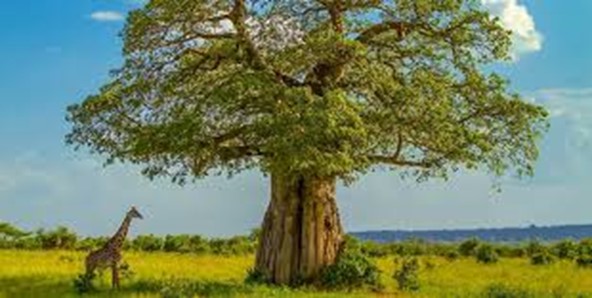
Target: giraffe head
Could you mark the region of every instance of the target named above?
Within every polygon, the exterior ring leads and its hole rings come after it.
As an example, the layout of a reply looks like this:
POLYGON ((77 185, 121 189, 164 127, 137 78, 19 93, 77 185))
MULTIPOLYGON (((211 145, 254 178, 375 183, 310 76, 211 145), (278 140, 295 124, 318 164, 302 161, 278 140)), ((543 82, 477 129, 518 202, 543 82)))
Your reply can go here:
POLYGON ((132 218, 136 218, 143 219, 143 217, 136 208, 135 206, 132 206, 129 212, 128 211, 128 216, 130 216, 132 218))

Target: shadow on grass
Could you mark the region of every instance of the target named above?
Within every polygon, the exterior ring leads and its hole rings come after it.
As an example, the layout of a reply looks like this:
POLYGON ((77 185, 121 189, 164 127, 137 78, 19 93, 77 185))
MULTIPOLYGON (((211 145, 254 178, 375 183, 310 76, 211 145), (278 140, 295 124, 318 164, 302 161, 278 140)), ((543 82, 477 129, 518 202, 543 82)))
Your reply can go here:
POLYGON ((171 278, 147 279, 131 279, 124 282, 119 290, 111 290, 109 284, 102 281, 95 281, 98 290, 82 295, 75 290, 72 276, 50 277, 34 276, 36 277, 0 278, 0 297, 42 297, 47 298, 60 297, 162 297, 166 298, 187 297, 328 297, 367 297, 368 293, 357 293, 326 292, 311 288, 305 288, 293 289, 285 287, 277 287, 243 283, 242 281, 206 281, 171 278))
POLYGON ((35 276, 29 277, 0 278, 0 297, 70 297, 75 294, 70 280, 66 277, 62 278, 35 276))
POLYGON ((221 296, 226 297, 247 295, 256 293, 255 287, 240 283, 233 282, 211 281, 202 281, 178 279, 152 280, 147 280, 137 280, 122 288, 122 292, 135 293, 157 294, 163 297, 219 297, 221 296))
POLYGON ((149 297, 225 297, 254 295, 259 296, 276 296, 289 289, 252 286, 238 282, 228 281, 202 281, 178 279, 166 279, 150 280, 144 279, 130 280, 122 284, 122 288, 116 291, 111 290, 108 284, 95 281, 97 285, 97 290, 81 295, 77 292, 73 284, 73 278, 68 276, 56 277, 28 276, 30 277, 6 278, 0 278, 0 297, 126 297, 136 296, 149 297))

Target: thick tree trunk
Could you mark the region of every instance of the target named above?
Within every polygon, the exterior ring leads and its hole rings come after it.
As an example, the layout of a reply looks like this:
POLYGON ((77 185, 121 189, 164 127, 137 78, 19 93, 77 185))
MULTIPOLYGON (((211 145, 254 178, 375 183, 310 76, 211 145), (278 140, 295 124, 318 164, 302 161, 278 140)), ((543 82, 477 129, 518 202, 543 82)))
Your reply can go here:
POLYGON ((261 237, 258 252, 256 258, 256 270, 264 274, 272 283, 281 284, 291 284, 302 281, 313 281, 324 267, 335 262, 342 243, 342 230, 335 198, 335 178, 299 177, 290 177, 279 174, 272 174, 271 181, 271 200, 264 218, 261 237))

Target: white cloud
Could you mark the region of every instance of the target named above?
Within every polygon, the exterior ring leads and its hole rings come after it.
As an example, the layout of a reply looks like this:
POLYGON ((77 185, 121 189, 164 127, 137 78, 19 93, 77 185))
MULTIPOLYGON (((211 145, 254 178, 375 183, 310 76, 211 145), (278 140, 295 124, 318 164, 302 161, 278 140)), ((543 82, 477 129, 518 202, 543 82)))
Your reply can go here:
POLYGON ((568 89, 570 88, 557 88, 555 89, 542 89, 534 93, 533 97, 537 103, 544 105, 550 112, 552 117, 556 117, 565 116, 576 120, 587 121, 592 125, 592 117, 588 116, 592 114, 592 88, 568 89))
POLYGON ((482 4, 495 16, 499 17, 502 25, 513 33, 512 39, 513 43, 512 54, 513 59, 517 59, 522 55, 532 52, 536 52, 541 50, 543 42, 543 37, 541 33, 537 31, 534 19, 533 19, 525 5, 520 4, 518 0, 481 0, 482 4))
POLYGON ((105 168, 96 159, 49 155, 36 152, 27 152, 17 156, 7 158, 0 156, 0 222, 8 221, 28 229, 65 225, 74 229, 81 234, 107 234, 116 229, 124 212, 132 205, 137 205, 146 219, 135 224, 132 233, 197 233, 209 236, 226 236, 248 233, 250 229, 259 225, 267 199, 267 185, 260 175, 254 172, 238 176, 230 182, 224 177, 212 177, 182 188, 165 181, 159 180, 152 182, 140 176, 137 168, 130 166, 116 166, 105 168))
POLYGON ((120 12, 112 11, 96 11, 91 14, 91 18, 96 21, 103 22, 112 22, 121 21, 125 18, 124 17, 120 12))
POLYGON ((544 183, 558 183, 587 181, 591 180, 592 157, 590 153, 592 149, 592 106, 592 88, 557 88, 539 90, 528 95, 538 104, 542 105, 549 111, 551 127, 542 145, 541 160, 537 170, 540 174, 544 183))

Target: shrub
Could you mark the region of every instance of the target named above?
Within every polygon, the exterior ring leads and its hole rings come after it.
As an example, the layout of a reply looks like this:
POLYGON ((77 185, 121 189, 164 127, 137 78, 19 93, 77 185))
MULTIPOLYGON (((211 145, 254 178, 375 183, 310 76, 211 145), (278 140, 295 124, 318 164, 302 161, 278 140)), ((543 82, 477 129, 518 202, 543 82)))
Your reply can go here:
POLYGON ((411 258, 409 259, 405 259, 399 269, 396 270, 393 276, 397 283, 400 290, 407 291, 418 291, 420 288, 420 284, 418 275, 419 273, 419 263, 417 258, 411 258))
POLYGON ((554 255, 561 259, 571 259, 575 258, 578 254, 578 244, 571 240, 564 240, 557 243, 552 247, 552 251, 554 255))
POLYGON ((536 240, 533 240, 529 242, 526 248, 527 255, 530 257, 534 256, 533 255, 542 253, 547 250, 546 249, 540 242, 536 240))
POLYGON ((254 268, 250 268, 247 272, 247 277, 246 277, 244 282, 248 285, 257 284, 268 284, 269 282, 266 275, 262 272, 254 268))
POLYGON ((410 238, 398 244, 397 254, 403 256, 417 256, 426 255, 428 251, 427 248, 427 244, 425 240, 419 239, 410 238))
POLYGON ((554 262, 554 256, 550 254, 548 250, 543 250, 543 251, 535 253, 531 256, 531 264, 536 265, 546 265, 550 264, 554 262))
POLYGON ((592 267, 592 256, 588 255, 581 255, 576 258, 576 264, 580 267, 588 268, 592 267))
POLYGON ((489 244, 480 244, 477 248, 475 254, 475 256, 478 262, 486 264, 496 263, 498 261, 499 257, 494 248, 489 244))
POLYGON ((375 288, 381 286, 379 282, 380 270, 359 250, 349 249, 345 249, 338 259, 336 263, 325 268, 321 274, 321 284, 325 287, 332 289, 346 289, 350 290, 356 288, 360 288, 365 286, 369 286, 375 288))
POLYGON ((388 248, 387 246, 383 244, 379 244, 373 241, 366 241, 361 244, 361 252, 370 257, 377 257, 375 258, 383 257, 387 256, 389 253, 388 248))
POLYGON ((198 253, 202 254, 210 251, 210 247, 208 241, 203 238, 199 235, 194 235, 190 237, 189 242, 191 252, 198 253))
POLYGON ((124 261, 119 266, 119 273, 121 278, 126 279, 131 279, 136 273, 133 271, 128 263, 124 261))
POLYGON ((190 236, 188 235, 175 235, 177 236, 170 235, 166 235, 164 241, 163 246, 163 250, 166 252, 176 252, 185 253, 190 251, 190 236))
POLYGON ((483 297, 492 298, 533 298, 536 296, 525 290, 508 286, 503 284, 496 283, 490 285, 486 288, 481 296, 483 297))
POLYGON ((148 252, 161 250, 164 244, 163 242, 164 242, 162 238, 149 234, 151 235, 142 235, 138 236, 132 241, 131 245, 133 249, 141 251, 148 251, 148 252))
POLYGON ((82 294, 92 292, 96 290, 96 289, 92 282, 95 279, 96 275, 95 273, 92 273, 88 274, 82 274, 78 275, 78 277, 73 280, 73 283, 74 287, 79 294, 82 294))
POLYGON ((477 239, 473 238, 466 240, 461 243, 458 248, 460 255, 465 256, 471 256, 475 255, 476 250, 480 243, 481 242, 477 239))
POLYGON ((37 233, 37 237, 39 240, 43 249, 72 249, 75 247, 77 240, 78 236, 67 228, 61 226, 53 230, 46 232, 43 230, 39 230, 37 233))
POLYGON ((583 239, 579 242, 578 247, 578 255, 581 256, 592 256, 592 239, 588 238, 589 239, 583 239))
POLYGON ((455 251, 450 251, 446 253, 444 257, 449 261, 453 261, 459 258, 460 256, 459 252, 455 251))

